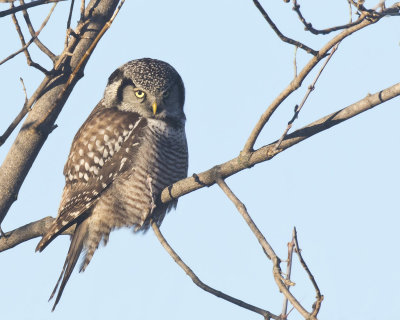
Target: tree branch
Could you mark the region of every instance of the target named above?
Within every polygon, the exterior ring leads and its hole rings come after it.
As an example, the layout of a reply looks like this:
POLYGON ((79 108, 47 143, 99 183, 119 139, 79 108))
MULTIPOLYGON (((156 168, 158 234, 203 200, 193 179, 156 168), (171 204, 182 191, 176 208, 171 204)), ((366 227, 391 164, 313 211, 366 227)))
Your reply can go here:
MULTIPOLYGON (((33 27, 28 13, 26 9, 23 9, 22 12, 27 26, 32 38, 34 38, 34 42, 40 50, 50 58, 53 62, 54 63, 57 59, 57 57, 40 41, 33 27)), ((24 0, 20 0, 21 5, 25 5, 24 0)))
POLYGON ((225 178, 245 169, 247 169, 261 162, 270 160, 281 152, 310 137, 318 133, 326 130, 357 115, 381 104, 400 95, 400 83, 397 84, 371 95, 369 95, 363 99, 347 107, 326 116, 286 136, 277 150, 274 149, 276 141, 264 146, 257 150, 244 154, 242 153, 237 157, 203 172, 181 180, 166 188, 162 191, 161 198, 163 203, 176 199, 195 190, 215 184, 218 178, 225 178))
POLYGON ((205 284, 199 279, 196 275, 182 260, 179 256, 172 248, 165 239, 156 223, 157 222, 152 221, 151 225, 158 239, 164 248, 168 253, 174 260, 185 272, 192 280, 197 286, 206 291, 216 296, 241 307, 259 314, 263 316, 266 319, 273 319, 280 320, 280 317, 273 314, 267 311, 244 302, 240 300, 230 296, 220 291, 216 290, 205 284))
MULTIPOLYGON (((5 235, 0 238, 0 252, 10 249, 24 242, 32 239, 38 237, 43 236, 48 230, 52 224, 55 219, 49 216, 42 219, 25 225, 9 232, 5 233, 5 235)), ((75 228, 70 228, 62 233, 65 234, 72 235, 75 228)))
POLYGON ((316 317, 320 309, 322 301, 323 301, 324 297, 321 293, 317 283, 314 277, 303 258, 301 253, 301 249, 299 248, 297 236, 297 231, 295 227, 293 233, 293 238, 295 249, 301 264, 309 277, 313 285, 316 292, 316 300, 314 304, 313 305, 313 310, 311 314, 316 317))
POLYGON ((316 56, 318 55, 318 51, 314 50, 300 42, 287 37, 281 33, 267 13, 263 8, 259 2, 258 0, 253 0, 254 3, 258 10, 260 11, 264 18, 268 23, 273 30, 278 36, 281 40, 285 42, 293 45, 306 51, 306 52, 316 56))
POLYGON ((325 35, 335 31, 346 29, 350 27, 354 26, 362 22, 365 18, 365 16, 363 16, 358 19, 354 22, 350 22, 347 24, 333 27, 320 30, 313 28, 312 24, 306 21, 300 10, 300 5, 298 5, 296 0, 293 0, 293 9, 297 14, 299 18, 299 19, 303 24, 305 26, 305 30, 309 31, 314 34, 317 35, 321 35, 319 34, 325 35))
POLYGON ((228 186, 223 179, 218 178, 217 182, 219 186, 227 196, 234 204, 239 212, 242 216, 257 239, 267 256, 272 261, 273 265, 273 275, 276 282, 280 291, 290 302, 301 315, 306 319, 312 320, 316 318, 311 315, 299 302, 291 293, 286 286, 285 280, 282 276, 280 265, 281 260, 276 254, 261 232, 255 224, 249 214, 245 206, 236 196, 228 186))
POLYGON ((66 0, 36 0, 38 1, 33 1, 27 4, 25 4, 15 7, 8 9, 9 10, 0 11, 0 18, 8 15, 13 14, 17 12, 31 8, 39 5, 57 2, 64 1, 66 0))
POLYGON ((312 58, 297 76, 291 82, 274 100, 267 109, 261 116, 259 120, 253 129, 242 151, 245 154, 253 150, 254 145, 261 131, 272 115, 284 100, 292 93, 300 87, 304 79, 319 62, 319 61, 325 57, 329 50, 330 50, 338 43, 355 32, 379 21, 384 16, 393 14, 393 12, 398 12, 400 9, 400 3, 396 3, 390 8, 384 10, 378 14, 374 11, 370 12, 366 11, 362 13, 362 17, 367 17, 363 21, 356 25, 344 30, 329 41, 320 49, 317 55, 312 58))

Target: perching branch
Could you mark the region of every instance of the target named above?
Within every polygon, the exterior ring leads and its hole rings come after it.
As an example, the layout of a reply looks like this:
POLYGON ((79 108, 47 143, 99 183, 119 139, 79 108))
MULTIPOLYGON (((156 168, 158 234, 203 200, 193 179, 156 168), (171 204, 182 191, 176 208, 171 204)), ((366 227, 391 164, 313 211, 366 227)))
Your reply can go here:
POLYGON ((248 310, 252 311, 261 315, 266 319, 274 319, 278 320, 281 318, 267 311, 244 302, 240 300, 230 296, 220 291, 216 290, 202 282, 196 275, 182 260, 179 256, 172 248, 168 243, 157 226, 156 222, 152 221, 151 225, 158 239, 164 248, 168 253, 174 260, 185 272, 192 280, 194 283, 202 289, 216 296, 239 306, 248 310))
MULTIPOLYGON (((281 152, 309 138, 357 115, 381 104, 400 95, 400 83, 397 84, 371 95, 369 95, 363 99, 347 107, 328 115, 301 128, 286 136, 279 148, 275 150, 276 141, 262 147, 246 156, 241 155, 222 164, 216 166, 206 171, 181 180, 166 188, 162 192, 161 197, 161 201, 165 203, 201 188, 215 184, 218 179, 223 179, 243 170, 251 167, 259 163, 270 160, 281 152)), ((21 236, 19 243, 29 240, 21 236)))
POLYGON ((270 160, 278 154, 300 142, 305 140, 316 134, 326 130, 357 115, 381 104, 400 95, 400 83, 397 84, 371 95, 370 95, 351 105, 328 115, 286 136, 277 150, 274 150, 276 141, 269 144, 249 153, 242 153, 237 157, 203 172, 179 181, 168 187, 163 190, 161 197, 163 203, 176 199, 195 190, 215 184, 218 178, 226 178, 238 172, 251 167, 261 162, 270 160))

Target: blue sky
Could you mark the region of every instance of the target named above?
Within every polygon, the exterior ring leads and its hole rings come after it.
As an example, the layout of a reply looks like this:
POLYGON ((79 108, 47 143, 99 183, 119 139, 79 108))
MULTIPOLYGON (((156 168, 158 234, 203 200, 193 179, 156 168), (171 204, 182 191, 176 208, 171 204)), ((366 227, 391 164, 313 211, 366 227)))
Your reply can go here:
MULTIPOLYGON (((293 78, 293 47, 280 41, 266 23, 251 1, 132 1, 126 2, 111 28, 100 42, 87 65, 84 78, 78 83, 57 120, 58 128, 50 135, 2 226, 7 231, 57 212, 64 181, 62 171, 74 134, 101 97, 108 77, 114 69, 130 60, 143 57, 154 57, 169 62, 180 72, 186 87, 187 132, 190 156, 189 174, 197 173, 237 156, 262 112, 293 78)), ((302 252, 325 297, 320 315, 324 319, 362 319, 395 318, 398 314, 399 282, 397 246, 399 218, 398 194, 400 175, 398 164, 400 159, 398 122, 400 110, 397 98, 289 149, 275 158, 227 179, 227 183, 245 204, 254 220, 281 258, 285 258, 293 226, 297 228, 302 252)), ((112 232, 108 246, 99 249, 84 274, 74 272, 54 314, 47 300, 60 273, 69 245, 69 237, 59 237, 42 253, 35 253, 36 239, 0 254, 0 302, 2 319, 70 319, 74 317, 93 319, 125 318, 146 319, 261 319, 257 315, 212 296, 195 286, 163 249, 151 231, 144 235, 134 235, 129 229, 112 232)), ((235 208, 216 185, 181 197, 177 210, 167 216, 161 229, 172 246, 204 282, 217 289, 277 314, 281 312, 282 298, 272 278, 271 264, 235 208)), ((398 17, 386 18, 343 41, 322 75, 293 128, 299 128, 399 81, 400 21, 398 17)), ((2 101, 0 127, 5 129, 22 106, 24 99, 19 77, 23 77, 28 93, 32 94, 44 76, 26 65, 24 56, 20 55, 0 68, 2 101)), ((290 5, 279 1, 261 1, 282 32, 317 49, 333 36, 314 36, 304 31, 290 5)), ((349 19, 347 0, 328 3, 303 1, 300 8, 317 29, 345 23, 349 19)), ((260 147, 280 137, 293 113, 293 106, 299 103, 319 68, 308 76, 301 88, 284 102, 260 135, 256 145, 260 147)), ((58 4, 54 15, 40 37, 56 54, 62 51, 69 2, 58 4)), ((293 268, 294 294, 309 310, 315 294, 303 270, 296 263, 293 268)), ((17 50, 20 44, 10 18, 0 18, 1 58, 17 50)), ((31 17, 37 29, 50 8, 49 5, 31 10, 31 17)), ((297 57, 299 71, 312 56, 299 50, 297 57)), ((38 50, 31 48, 33 58, 50 68, 50 63, 38 50)), ((0 151, 0 161, 4 158, 14 138, 14 133, 0 151)), ((294 310, 290 318, 300 319, 294 310)), ((367 7, 376 4, 367 0, 367 7)), ((77 11, 72 21, 79 19, 77 11)))

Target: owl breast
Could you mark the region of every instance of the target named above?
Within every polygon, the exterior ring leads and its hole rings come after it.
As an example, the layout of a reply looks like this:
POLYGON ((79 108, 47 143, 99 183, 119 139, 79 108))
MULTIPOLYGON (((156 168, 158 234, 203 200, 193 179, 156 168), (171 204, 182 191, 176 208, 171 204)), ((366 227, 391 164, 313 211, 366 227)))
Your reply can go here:
POLYGON ((136 142, 139 146, 131 146, 135 152, 130 160, 120 164, 130 166, 125 172, 114 180, 112 184, 103 194, 93 209, 90 219, 89 234, 91 239, 87 239, 87 247, 91 247, 90 243, 98 243, 103 236, 106 241, 108 235, 113 228, 134 226, 136 232, 140 230, 146 231, 149 227, 150 220, 154 220, 160 225, 170 207, 176 206, 176 201, 166 204, 160 202, 160 193, 165 187, 187 176, 188 163, 186 137, 183 126, 176 128, 162 121, 153 119, 147 119, 148 122, 140 141, 136 142))

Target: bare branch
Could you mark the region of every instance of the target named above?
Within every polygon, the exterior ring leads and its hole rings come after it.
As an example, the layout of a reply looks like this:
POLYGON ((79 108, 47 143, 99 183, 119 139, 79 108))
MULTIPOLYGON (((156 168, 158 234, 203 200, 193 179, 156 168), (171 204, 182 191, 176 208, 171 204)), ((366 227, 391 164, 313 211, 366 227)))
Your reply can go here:
POLYGON ((13 131, 18 125, 29 111, 31 110, 27 105, 28 101, 26 91, 26 89, 22 78, 20 78, 20 79, 22 83, 25 96, 25 101, 22 109, 20 112, 7 129, 1 137, 0 135, 0 146, 4 144, 4 143, 13 131))
POLYGON ((268 258, 272 260, 273 264, 273 275, 279 289, 301 315, 306 319, 315 319, 299 302, 290 292, 286 286, 285 280, 282 276, 281 272, 280 263, 281 261, 265 238, 262 234, 249 215, 245 206, 236 196, 228 186, 223 179, 217 177, 217 182, 219 186, 224 192, 227 196, 234 204, 239 212, 242 216, 257 239, 266 254, 268 258))
POLYGON ((301 253, 301 249, 299 248, 297 236, 297 231, 295 227, 293 232, 295 249, 298 256, 301 264, 307 273, 313 285, 316 292, 316 300, 314 304, 313 303, 313 308, 312 315, 316 317, 320 309, 322 301, 323 301, 324 297, 321 293, 317 283, 316 282, 314 277, 303 258, 301 253))
POLYGON ((12 19, 16 28, 18 34, 22 45, 22 48, 16 52, 12 54, 0 62, 0 65, 11 59, 20 53, 24 51, 27 60, 27 64, 36 68, 41 71, 45 74, 47 75, 50 73, 46 69, 39 64, 32 61, 31 57, 28 50, 27 49, 32 42, 36 39, 47 23, 51 15, 52 14, 57 3, 54 3, 49 13, 43 22, 40 28, 39 29, 31 39, 26 43, 22 32, 15 14, 12 14, 12 19))
POLYGON ((313 28, 312 24, 306 21, 300 10, 300 5, 297 4, 297 0, 293 0, 293 9, 297 14, 299 18, 299 19, 303 24, 305 26, 305 30, 309 31, 314 34, 317 35, 321 35, 319 34, 325 35, 335 31, 346 29, 350 27, 354 26, 360 23, 364 20, 366 16, 362 16, 354 22, 351 22, 347 24, 333 27, 320 30, 313 28))
POLYGON ((294 114, 291 120, 289 121, 287 126, 284 132, 279 140, 274 148, 278 149, 285 136, 286 136, 288 132, 291 128, 294 122, 298 117, 298 116, 308 97, 315 88, 315 85, 323 71, 333 55, 336 51, 340 43, 340 42, 335 45, 331 51, 331 52, 320 69, 311 85, 309 86, 307 91, 300 104, 295 106, 294 114))
MULTIPOLYGON (((46 54, 53 62, 54 63, 55 62, 57 58, 42 42, 38 39, 37 34, 34 29, 30 20, 29 14, 28 14, 27 10, 23 9, 22 12, 29 31, 32 38, 34 38, 34 42, 42 52, 46 54)), ((21 5, 25 5, 24 0, 20 0, 21 5)))
MULTIPOLYGON (((295 234, 295 230, 294 228, 292 236, 292 240, 287 244, 288 248, 288 252, 287 267, 286 277, 285 281, 286 283, 290 282, 291 283, 287 284, 287 289, 290 290, 290 286, 294 284, 292 283, 291 282, 291 272, 292 264, 293 260, 292 259, 294 247, 295 246, 294 239, 295 234)), ((288 304, 288 300, 286 296, 284 296, 284 300, 282 310, 281 318, 286 319, 288 315, 287 310, 288 304)))
POLYGON ((326 116, 286 136, 278 150, 274 150, 276 141, 257 150, 244 154, 242 153, 237 157, 203 172, 179 181, 168 187, 163 190, 161 196, 162 203, 165 203, 178 198, 193 191, 204 187, 213 185, 220 178, 225 178, 245 169, 252 167, 258 163, 270 160, 278 154, 300 142, 305 140, 318 133, 326 130, 357 115, 381 104, 400 95, 400 83, 397 84, 371 95, 369 95, 361 100, 347 107, 326 116))
POLYGON ((244 302, 240 300, 230 296, 220 291, 216 290, 202 282, 196 275, 182 260, 179 256, 172 248, 165 239, 156 223, 152 220, 151 225, 158 239, 164 248, 168 253, 174 260, 185 272, 192 280, 197 286, 206 291, 216 296, 225 300, 248 310, 252 311, 261 315, 266 319, 275 319, 279 320, 281 318, 263 309, 254 306, 244 302))
MULTIPOLYGON (((6 233, 4 236, 0 237, 0 252, 10 249, 14 247, 19 244, 37 237, 43 236, 48 230, 52 224, 55 219, 49 216, 42 219, 28 224, 6 233)), ((61 234, 71 235, 73 234, 74 228, 70 228, 61 234)))
POLYGON ((26 10, 33 7, 44 4, 52 3, 57 2, 64 1, 66 0, 36 0, 38 1, 33 1, 27 4, 24 4, 17 7, 13 7, 7 10, 1 11, 0 12, 0 18, 23 10, 26 10))
POLYGON ((318 54, 318 51, 316 51, 300 42, 287 37, 283 35, 273 22, 267 13, 258 1, 259 0, 253 0, 254 3, 257 8, 261 13, 270 26, 282 41, 296 46, 315 56, 319 55, 318 54))
POLYGON ((245 154, 253 150, 254 145, 261 131, 272 115, 284 100, 292 93, 300 87, 305 78, 310 72, 328 52, 330 50, 338 43, 353 33, 363 28, 376 22, 365 19, 359 24, 343 31, 332 39, 326 45, 322 47, 317 56, 313 57, 301 71, 296 78, 292 80, 290 84, 277 96, 267 109, 261 116, 259 120, 253 129, 242 151, 245 154))

